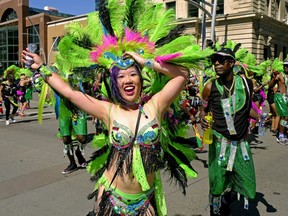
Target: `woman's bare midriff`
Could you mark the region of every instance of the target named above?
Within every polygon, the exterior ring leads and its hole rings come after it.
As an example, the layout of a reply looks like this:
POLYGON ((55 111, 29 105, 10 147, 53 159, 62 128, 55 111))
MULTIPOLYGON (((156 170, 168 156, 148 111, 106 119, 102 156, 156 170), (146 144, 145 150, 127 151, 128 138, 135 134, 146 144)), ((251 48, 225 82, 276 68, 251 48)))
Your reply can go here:
MULTIPOLYGON (((125 193, 134 194, 142 193, 143 191, 140 184, 139 183, 133 175, 132 173, 129 175, 122 175, 124 176, 117 175, 112 184, 112 188, 116 188, 121 191, 125 193)), ((109 182, 110 183, 114 177, 115 169, 105 170, 104 174, 109 182)), ((153 186, 155 178, 155 173, 152 173, 146 176, 148 182, 151 188, 153 186)))

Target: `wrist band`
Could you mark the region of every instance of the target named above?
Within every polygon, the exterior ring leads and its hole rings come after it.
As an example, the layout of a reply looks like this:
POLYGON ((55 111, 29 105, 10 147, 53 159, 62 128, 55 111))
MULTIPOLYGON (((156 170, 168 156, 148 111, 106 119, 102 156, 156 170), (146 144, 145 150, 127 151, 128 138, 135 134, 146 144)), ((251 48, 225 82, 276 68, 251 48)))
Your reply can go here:
POLYGON ((145 59, 144 66, 151 69, 154 69, 154 60, 152 59, 145 59))
POLYGON ((50 77, 52 73, 51 72, 46 66, 47 65, 43 64, 37 69, 37 71, 45 80, 49 75, 50 77))

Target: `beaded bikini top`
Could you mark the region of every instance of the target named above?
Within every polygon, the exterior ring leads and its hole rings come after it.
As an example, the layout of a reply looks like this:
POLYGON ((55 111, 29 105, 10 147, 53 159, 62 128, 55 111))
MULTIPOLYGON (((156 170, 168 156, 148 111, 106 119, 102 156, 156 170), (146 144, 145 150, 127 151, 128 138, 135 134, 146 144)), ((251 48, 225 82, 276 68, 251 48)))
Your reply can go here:
POLYGON ((109 141, 112 147, 111 150, 111 154, 110 154, 113 159, 109 162, 108 168, 115 165, 119 166, 120 164, 121 158, 125 157, 124 160, 124 166, 121 166, 119 170, 119 175, 122 175, 124 171, 127 175, 133 173, 133 174, 141 186, 144 191, 150 189, 149 185, 146 178, 146 174, 153 173, 163 167, 163 160, 161 152, 160 138, 160 134, 161 129, 155 118, 149 122, 139 129, 135 140, 132 147, 131 144, 134 137, 134 133, 126 126, 114 120, 111 131, 109 135, 109 141), (128 153, 126 157, 124 155, 128 153))
MULTIPOLYGON (((142 127, 139 131, 135 141, 134 145, 140 145, 144 147, 149 148, 154 146, 158 144, 160 132, 159 130, 160 130, 158 123, 157 124, 155 117, 153 120, 142 127)), ((114 119, 113 124, 112 131, 110 135, 110 142, 114 147, 119 148, 128 148, 134 136, 133 132, 127 127, 124 125, 119 123, 115 120, 114 119)))

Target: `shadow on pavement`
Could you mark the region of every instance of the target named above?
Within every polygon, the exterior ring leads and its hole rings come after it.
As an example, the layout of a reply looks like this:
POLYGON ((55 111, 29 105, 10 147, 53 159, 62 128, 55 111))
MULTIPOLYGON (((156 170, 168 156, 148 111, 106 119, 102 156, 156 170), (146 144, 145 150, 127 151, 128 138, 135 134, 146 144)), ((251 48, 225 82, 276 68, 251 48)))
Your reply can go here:
POLYGON ((261 203, 266 206, 266 212, 268 213, 272 213, 277 212, 277 209, 272 206, 274 205, 269 204, 267 200, 264 198, 264 194, 257 192, 254 200, 249 200, 249 209, 247 210, 243 209, 244 203, 242 198, 239 202, 238 200, 232 203, 230 207, 232 211, 232 216, 260 216, 260 214, 257 208, 258 204, 261 203))
POLYGON ((247 140, 250 144, 250 148, 253 149, 258 149, 267 150, 267 147, 265 146, 261 146, 264 142, 257 139, 258 138, 258 134, 251 133, 249 134, 248 135, 247 140))
MULTIPOLYGON (((25 117, 22 119, 17 119, 17 121, 13 124, 17 123, 15 124, 19 124, 31 122, 38 122, 38 119, 25 119, 25 117)), ((50 118, 43 118, 42 120, 44 121, 45 120, 52 119, 50 118)))

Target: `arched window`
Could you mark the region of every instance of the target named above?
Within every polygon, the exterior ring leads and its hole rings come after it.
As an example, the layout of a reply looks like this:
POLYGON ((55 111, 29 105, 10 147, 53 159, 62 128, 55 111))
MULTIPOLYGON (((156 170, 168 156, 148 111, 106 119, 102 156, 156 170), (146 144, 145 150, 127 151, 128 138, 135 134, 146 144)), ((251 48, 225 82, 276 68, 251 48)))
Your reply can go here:
POLYGON ((8 8, 4 13, 1 19, 1 22, 4 22, 12 20, 17 20, 18 18, 17 14, 15 10, 11 8, 8 8))

